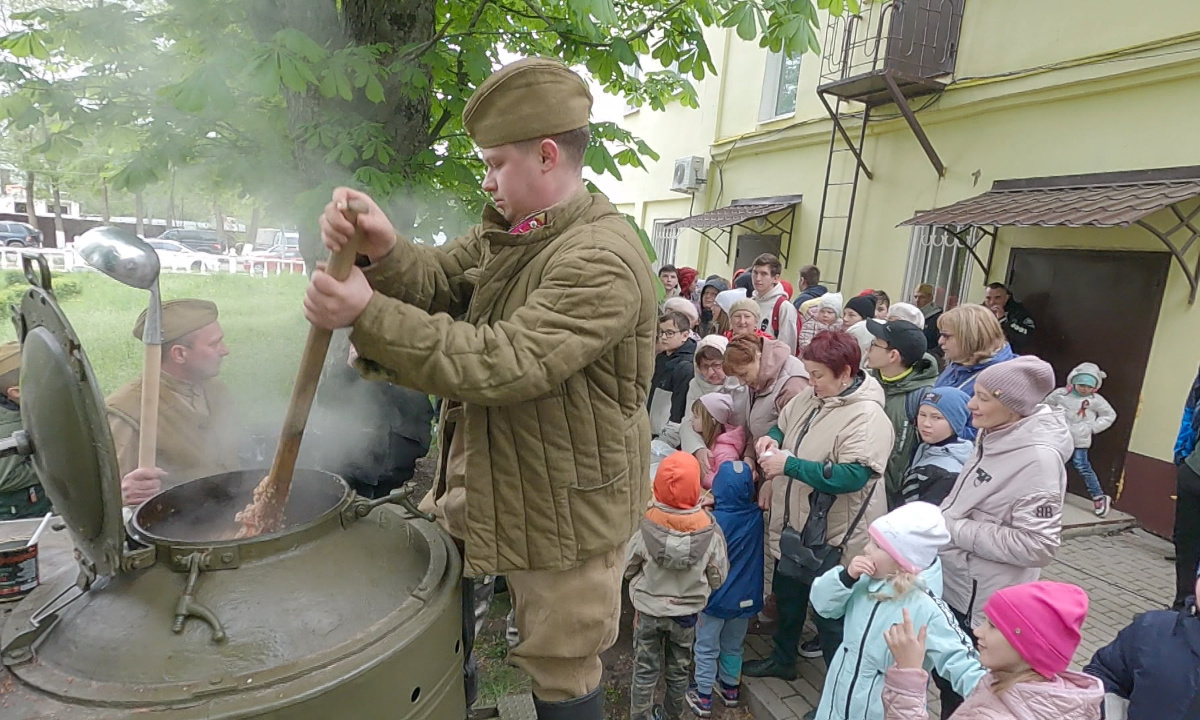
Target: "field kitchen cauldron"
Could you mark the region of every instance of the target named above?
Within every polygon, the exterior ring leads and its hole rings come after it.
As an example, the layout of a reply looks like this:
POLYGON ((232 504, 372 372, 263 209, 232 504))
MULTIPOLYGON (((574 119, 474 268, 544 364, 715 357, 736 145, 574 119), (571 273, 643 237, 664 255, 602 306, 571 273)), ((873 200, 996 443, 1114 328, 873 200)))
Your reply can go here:
POLYGON ((82 346, 54 298, 49 270, 40 257, 25 257, 25 272, 31 283, 14 319, 23 348, 21 383, 23 431, 5 444, 4 452, 28 454, 75 547, 76 569, 53 576, 12 608, 0 633, 0 715, 4 720, 148 718, 182 720, 219 718, 453 720, 466 717, 462 670, 460 561, 448 535, 418 515, 403 490, 373 502, 355 495, 340 476, 313 470, 296 471, 282 531, 234 541, 234 513, 248 504, 265 468, 205 477, 166 490, 137 507, 127 527, 122 516, 118 469, 101 394, 82 346))

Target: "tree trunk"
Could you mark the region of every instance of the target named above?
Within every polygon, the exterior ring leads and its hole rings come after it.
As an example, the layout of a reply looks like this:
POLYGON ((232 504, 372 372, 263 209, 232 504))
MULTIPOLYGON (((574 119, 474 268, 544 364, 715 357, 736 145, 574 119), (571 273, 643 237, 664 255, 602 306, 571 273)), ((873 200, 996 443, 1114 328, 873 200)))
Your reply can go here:
POLYGON ((261 211, 257 205, 253 208, 250 221, 247 227, 244 239, 244 243, 248 245, 252 248, 255 247, 261 211))
POLYGON ((176 215, 175 212, 175 184, 176 172, 174 167, 172 167, 170 176, 168 202, 166 218, 166 224, 168 228, 175 226, 176 215))
POLYGON ((212 207, 214 219, 214 227, 216 231, 223 250, 228 250, 230 244, 225 230, 224 215, 219 203, 218 199, 214 197, 212 207))
POLYGON ((103 219, 105 223, 111 222, 111 214, 108 190, 106 177, 101 176, 102 184, 103 208, 103 219))
POLYGON ((34 202, 35 200, 35 173, 27 170, 26 175, 25 193, 26 203, 26 212, 28 224, 36 228, 38 227, 37 219, 34 202))
POLYGON ((53 205, 54 225, 55 231, 54 236, 47 247, 60 248, 59 240, 59 236, 66 240, 65 229, 62 216, 61 198, 58 180, 55 178, 51 178, 51 190, 53 205))
POLYGON ((143 217, 144 213, 143 196, 141 192, 135 192, 135 213, 136 217, 135 222, 135 226, 136 234, 140 237, 144 237, 144 228, 143 217))

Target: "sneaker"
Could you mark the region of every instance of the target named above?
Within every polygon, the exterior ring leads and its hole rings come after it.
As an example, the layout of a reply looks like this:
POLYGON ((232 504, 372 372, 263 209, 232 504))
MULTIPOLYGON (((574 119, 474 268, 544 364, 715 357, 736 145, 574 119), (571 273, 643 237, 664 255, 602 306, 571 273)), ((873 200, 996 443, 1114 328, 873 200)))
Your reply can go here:
POLYGON ((746 663, 743 667, 743 676, 750 677, 774 677, 788 681, 796 680, 797 672, 795 667, 786 667, 776 664, 776 662, 770 658, 757 660, 746 663))
POLYGON ((823 655, 818 638, 815 637, 802 643, 799 650, 799 656, 811 659, 819 658, 823 655))
POLYGON ((651 716, 652 720, 665 720, 665 713, 664 709, 662 705, 654 705, 651 711, 651 716))
POLYGON ((724 682, 718 681, 717 693, 720 698, 723 705, 728 708, 734 708, 739 706, 740 700, 740 685, 727 686, 724 682))
POLYGON ((1111 499, 1108 495, 1103 495, 1094 499, 1094 514, 1099 517, 1103 518, 1109 513, 1111 506, 1111 499))
POLYGON ((705 696, 698 693, 698 690, 690 689, 685 693, 685 699, 688 706, 696 716, 704 718, 711 717, 712 713, 712 695, 705 696))

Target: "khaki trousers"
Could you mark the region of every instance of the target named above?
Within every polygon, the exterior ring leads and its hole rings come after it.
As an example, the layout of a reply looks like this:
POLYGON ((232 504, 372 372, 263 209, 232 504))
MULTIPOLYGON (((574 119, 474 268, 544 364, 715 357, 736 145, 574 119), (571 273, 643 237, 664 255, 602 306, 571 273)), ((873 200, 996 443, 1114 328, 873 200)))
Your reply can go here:
POLYGON ((520 641, 509 653, 509 659, 531 677, 534 697, 547 702, 560 702, 584 696, 600 686, 603 667, 599 656, 616 642, 618 636, 625 551, 624 544, 604 554, 594 557, 571 569, 554 571, 516 571, 507 574, 520 641))

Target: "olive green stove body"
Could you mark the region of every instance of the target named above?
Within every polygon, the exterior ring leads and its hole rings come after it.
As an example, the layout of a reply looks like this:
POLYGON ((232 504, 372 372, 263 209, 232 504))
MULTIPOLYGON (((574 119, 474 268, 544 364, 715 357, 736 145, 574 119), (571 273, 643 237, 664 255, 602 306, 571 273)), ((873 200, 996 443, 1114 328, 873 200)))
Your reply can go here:
POLYGON ((199 479, 162 492, 138 508, 128 526, 122 521, 116 462, 98 388, 79 342, 52 295, 48 272, 39 277, 29 261, 26 270, 35 286, 24 297, 16 322, 23 344, 22 411, 37 471, 75 544, 79 573, 62 573, 30 594, 11 611, 0 634, 0 716, 5 720, 155 718, 181 720, 225 718, 455 720, 466 717, 462 672, 460 562, 451 539, 435 525, 379 501, 360 499, 338 476, 311 470, 296 471, 284 531, 256 538, 233 541, 233 512, 245 505, 265 470, 244 471, 199 479))

